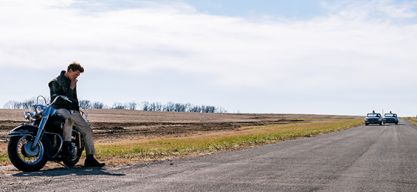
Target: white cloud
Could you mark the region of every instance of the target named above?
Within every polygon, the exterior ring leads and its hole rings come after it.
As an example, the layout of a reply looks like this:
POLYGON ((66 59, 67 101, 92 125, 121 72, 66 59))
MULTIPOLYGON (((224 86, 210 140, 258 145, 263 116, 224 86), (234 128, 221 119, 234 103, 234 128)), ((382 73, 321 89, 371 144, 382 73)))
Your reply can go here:
MULTIPOLYGON (((386 1, 371 1, 360 6, 356 3, 335 7, 336 12, 328 17, 296 22, 250 21, 240 18, 208 15, 200 13, 184 4, 172 4, 161 6, 143 6, 127 8, 95 10, 91 12, 82 8, 88 6, 84 1, 51 1, 32 3, 21 1, 1 1, 0 12, 1 32, 0 39, 0 67, 50 68, 65 64, 73 60, 78 60, 89 68, 146 72, 158 70, 173 70, 215 77, 215 82, 224 86, 258 87, 285 90, 363 90, 363 82, 388 79, 397 79, 403 82, 415 82, 413 71, 417 70, 414 63, 417 59, 413 51, 417 49, 417 26, 413 24, 396 24, 379 20, 368 19, 372 13, 383 13, 391 18, 408 18, 416 17, 410 6, 405 4, 397 6, 386 1), (351 18, 360 15, 360 20, 351 18)), ((379 89, 384 86, 375 84, 379 89)))
POLYGON ((324 6, 327 7, 331 14, 347 19, 368 20, 391 21, 395 22, 399 20, 410 19, 415 19, 417 16, 415 10, 417 3, 412 1, 408 1, 400 3, 393 0, 359 0, 355 1, 349 0, 343 0, 339 1, 324 1, 324 6))

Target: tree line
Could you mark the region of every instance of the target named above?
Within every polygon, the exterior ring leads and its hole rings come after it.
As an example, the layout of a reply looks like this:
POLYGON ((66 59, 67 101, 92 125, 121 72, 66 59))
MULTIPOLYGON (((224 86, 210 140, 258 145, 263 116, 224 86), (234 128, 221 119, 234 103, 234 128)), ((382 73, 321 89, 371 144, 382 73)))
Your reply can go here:
MULTIPOLYGON (((80 107, 84 109, 113 109, 136 110, 148 111, 165 112, 185 112, 208 113, 224 113, 228 112, 223 108, 209 105, 195 105, 188 103, 183 103, 169 102, 164 104, 159 102, 145 102, 139 103, 133 102, 123 103, 117 102, 110 106, 103 104, 105 103, 95 101, 93 102, 89 100, 80 100, 79 103, 80 107)), ((29 99, 22 102, 14 101, 10 101, 5 104, 3 108, 10 109, 29 109, 36 103, 36 99, 29 99)))

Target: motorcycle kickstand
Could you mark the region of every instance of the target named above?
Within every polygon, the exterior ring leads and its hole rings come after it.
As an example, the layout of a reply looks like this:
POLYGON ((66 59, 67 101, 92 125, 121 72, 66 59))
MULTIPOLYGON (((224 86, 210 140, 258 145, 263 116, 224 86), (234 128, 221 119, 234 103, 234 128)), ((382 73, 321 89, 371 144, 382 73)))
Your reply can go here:
POLYGON ((62 165, 64 168, 69 170, 70 169, 72 168, 65 165, 65 164, 59 161, 55 161, 55 163, 62 165))

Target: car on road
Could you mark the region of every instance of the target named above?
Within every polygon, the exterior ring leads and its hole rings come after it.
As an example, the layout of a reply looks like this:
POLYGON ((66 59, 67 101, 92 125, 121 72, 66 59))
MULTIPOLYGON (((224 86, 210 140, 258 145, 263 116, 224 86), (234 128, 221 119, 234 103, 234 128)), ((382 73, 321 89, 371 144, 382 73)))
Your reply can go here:
POLYGON ((364 120, 364 122, 366 126, 372 124, 377 124, 382 125, 383 123, 383 119, 381 114, 379 113, 375 113, 375 111, 371 112, 373 113, 368 113, 364 120))
POLYGON ((383 123, 393 123, 398 124, 399 120, 397 114, 391 112, 389 113, 385 113, 383 119, 383 123))

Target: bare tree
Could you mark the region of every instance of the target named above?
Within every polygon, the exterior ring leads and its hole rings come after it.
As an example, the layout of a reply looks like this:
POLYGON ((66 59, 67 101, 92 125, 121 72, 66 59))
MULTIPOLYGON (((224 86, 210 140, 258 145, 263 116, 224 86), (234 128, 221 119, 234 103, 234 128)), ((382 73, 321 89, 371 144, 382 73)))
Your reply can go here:
POLYGON ((9 101, 5 104, 4 105, 3 107, 7 109, 13 109, 15 101, 9 101))
POLYGON ((142 109, 144 111, 150 111, 150 103, 148 102, 143 102, 142 105, 143 106, 142 109))
POLYGON ((161 103, 157 102, 153 102, 155 103, 151 103, 150 106, 151 111, 163 111, 163 107, 161 103))
POLYGON ((126 106, 121 103, 114 103, 112 109, 126 109, 126 106))
POLYGON ((136 108, 137 104, 135 102, 131 102, 127 104, 130 111, 131 110, 136 110, 136 108))
POLYGON ((101 102, 94 102, 93 104, 93 108, 96 109, 103 109, 104 108, 104 104, 101 102))
MULTIPOLYGON (((189 103, 184 104, 180 103, 169 102, 165 104, 162 104, 158 102, 142 102, 142 106, 141 110, 146 111, 154 111, 177 112, 185 112, 208 113, 225 113, 227 112, 224 108, 206 105, 193 105, 189 103)), ((27 109, 31 107, 35 103, 35 99, 30 99, 23 102, 10 101, 4 104, 4 108, 13 109, 27 109)), ((106 106, 101 102, 92 102, 88 100, 80 100, 79 103, 81 108, 88 109, 97 109, 110 108, 106 106)), ((130 102, 125 104, 117 102, 118 103, 114 103, 111 109, 122 109, 137 110, 138 104, 134 102, 130 102)))
POLYGON ((80 100, 79 103, 80 107, 84 109, 91 109, 92 107, 91 101, 87 100, 80 100))
POLYGON ((35 104, 35 100, 33 99, 29 99, 22 102, 14 101, 8 101, 4 106, 4 108, 11 109, 29 109, 35 104))

